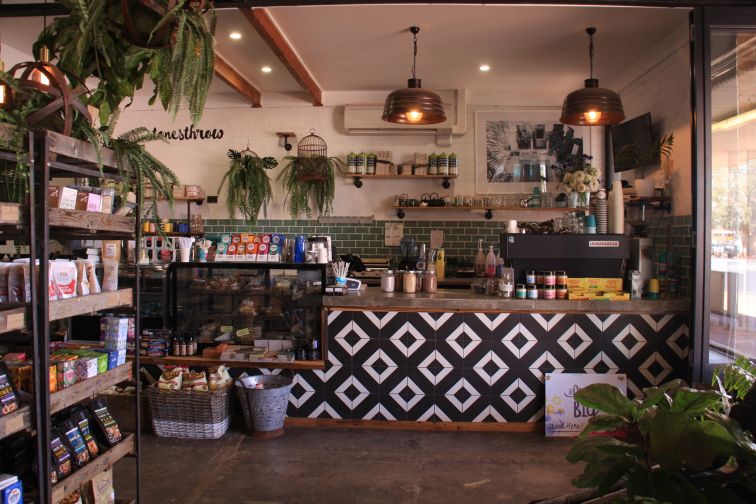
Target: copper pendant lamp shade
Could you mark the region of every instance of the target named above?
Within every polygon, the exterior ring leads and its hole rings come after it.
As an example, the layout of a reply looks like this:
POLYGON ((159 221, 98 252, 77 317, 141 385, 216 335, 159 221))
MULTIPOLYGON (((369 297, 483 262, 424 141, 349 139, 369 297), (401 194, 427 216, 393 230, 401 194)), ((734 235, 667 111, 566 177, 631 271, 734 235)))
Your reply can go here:
POLYGON ((443 103, 439 95, 433 91, 421 88, 421 79, 417 79, 415 74, 417 50, 417 35, 420 27, 411 27, 410 30, 413 36, 414 51, 413 55, 412 78, 408 80, 407 88, 396 90, 389 94, 385 102, 382 119, 387 122, 403 124, 423 125, 440 123, 446 120, 443 103))
POLYGON ((588 28, 585 32, 589 35, 590 41, 589 51, 591 72, 590 78, 585 80, 585 87, 570 93, 564 100, 560 122, 570 125, 593 126, 618 124, 624 120, 625 116, 620 96, 615 92, 609 89, 599 87, 599 81, 593 77, 593 36, 596 32, 596 28, 588 28))

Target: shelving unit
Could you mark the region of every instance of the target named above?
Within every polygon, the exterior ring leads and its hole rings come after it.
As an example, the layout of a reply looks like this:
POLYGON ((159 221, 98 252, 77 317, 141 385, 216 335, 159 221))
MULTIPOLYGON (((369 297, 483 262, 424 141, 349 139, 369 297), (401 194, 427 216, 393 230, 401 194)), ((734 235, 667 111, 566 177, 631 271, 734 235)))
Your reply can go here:
POLYGON ((585 210, 585 208, 561 207, 498 207, 476 206, 394 206, 393 208, 396 212, 398 218, 403 219, 406 215, 407 210, 446 212, 469 211, 485 211, 484 215, 485 219, 490 220, 493 218, 494 212, 504 211, 509 212, 546 212, 559 214, 572 211, 585 210))
POLYGON ((670 214, 672 210, 671 205, 671 198, 667 196, 654 196, 650 197, 642 197, 644 198, 636 197, 630 198, 625 200, 625 204, 629 207, 647 207, 654 210, 665 211, 670 214))
MULTIPOLYGON (((0 314, 0 333, 31 327, 33 335, 34 389, 34 404, 26 405, 12 415, 1 419, 0 437, 28 428, 36 435, 37 503, 57 502, 97 474, 128 454, 136 453, 136 495, 139 500, 140 465, 139 460, 140 433, 125 435, 122 442, 54 486, 50 484, 50 416, 96 396, 100 391, 127 380, 136 379, 135 417, 139 426, 140 406, 138 377, 133 370, 139 367, 139 359, 51 394, 49 385, 50 337, 50 322, 113 308, 133 309, 139 302, 139 286, 73 298, 50 301, 48 294, 49 252, 50 240, 101 239, 135 240, 139 243, 139 211, 132 217, 50 208, 48 198, 49 185, 54 178, 103 177, 123 181, 118 171, 113 152, 105 149, 101 152, 104 168, 100 169, 94 148, 88 143, 48 131, 40 131, 29 135, 27 155, 29 162, 29 209, 20 214, 18 223, 0 222, 0 229, 21 232, 28 229, 31 262, 39 261, 39 267, 30 269, 31 303, 5 308, 0 314)), ((135 314, 135 343, 139 346, 140 318, 135 314)))
POLYGON ((365 174, 360 175, 352 174, 348 174, 348 176, 353 178, 353 183, 355 187, 360 188, 363 186, 363 179, 391 179, 414 180, 426 180, 431 179, 442 180, 441 184, 444 189, 447 189, 451 187, 450 181, 457 178, 457 175, 394 175, 372 174, 371 175, 365 174))

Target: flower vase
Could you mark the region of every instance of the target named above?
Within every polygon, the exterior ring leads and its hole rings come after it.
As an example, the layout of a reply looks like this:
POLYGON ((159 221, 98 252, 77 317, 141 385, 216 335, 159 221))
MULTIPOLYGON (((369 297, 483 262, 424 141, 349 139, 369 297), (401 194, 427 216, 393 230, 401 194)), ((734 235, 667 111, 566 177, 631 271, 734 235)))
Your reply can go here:
POLYGON ((576 191, 570 191, 567 196, 568 196, 567 206, 571 208, 577 208, 579 205, 579 193, 576 191))
POLYGON ((578 207, 589 207, 590 201, 590 192, 588 191, 582 191, 584 192, 579 192, 577 193, 578 197, 578 207))

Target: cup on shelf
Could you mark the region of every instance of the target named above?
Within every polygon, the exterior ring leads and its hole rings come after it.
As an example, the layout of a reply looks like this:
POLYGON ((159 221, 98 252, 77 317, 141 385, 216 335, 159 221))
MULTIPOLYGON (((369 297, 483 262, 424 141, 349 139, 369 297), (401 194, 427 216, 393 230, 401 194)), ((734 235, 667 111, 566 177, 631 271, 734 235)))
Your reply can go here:
POLYGON ((187 248, 180 248, 178 249, 179 257, 179 261, 182 262, 190 262, 190 255, 191 249, 187 248))

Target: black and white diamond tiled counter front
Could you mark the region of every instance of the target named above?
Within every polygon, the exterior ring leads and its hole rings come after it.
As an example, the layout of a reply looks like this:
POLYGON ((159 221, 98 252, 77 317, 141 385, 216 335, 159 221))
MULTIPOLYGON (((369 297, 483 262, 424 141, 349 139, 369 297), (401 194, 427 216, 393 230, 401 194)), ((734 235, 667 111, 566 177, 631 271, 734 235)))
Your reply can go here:
MULTIPOLYGON (((295 372, 288 413, 290 417, 372 420, 391 420, 461 422, 542 422, 544 405, 544 374, 564 372, 593 373, 624 373, 628 375, 629 396, 634 397, 644 388, 675 378, 687 378, 689 346, 688 317, 684 314, 657 315, 620 313, 597 314, 489 313, 366 311, 327 311, 328 355, 325 370, 295 372)), ((265 373, 277 373, 281 370, 260 370, 265 373)))

